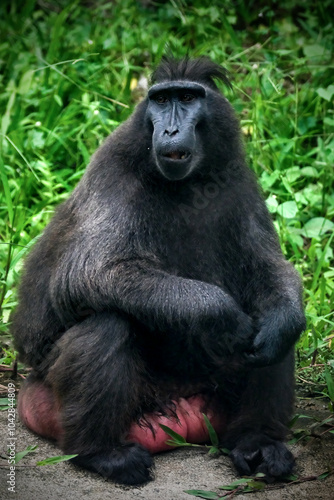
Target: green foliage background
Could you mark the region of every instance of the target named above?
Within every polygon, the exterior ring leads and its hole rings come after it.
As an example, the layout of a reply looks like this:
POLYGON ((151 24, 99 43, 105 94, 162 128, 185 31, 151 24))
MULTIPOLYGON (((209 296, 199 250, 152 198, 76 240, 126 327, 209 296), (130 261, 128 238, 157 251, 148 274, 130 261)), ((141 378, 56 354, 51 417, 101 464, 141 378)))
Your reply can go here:
POLYGON ((257 174, 276 225, 284 252, 303 276, 308 327, 298 346, 298 369, 303 378, 311 381, 310 387, 334 400, 333 366, 334 240, 334 178, 333 169, 334 157, 333 68, 334 26, 329 14, 333 8, 331 0, 301 2, 297 0, 233 0, 101 1, 2 0, 0 7, 0 278, 2 363, 10 364, 14 356, 8 331, 9 314, 16 302, 16 284, 24 255, 50 219, 56 205, 67 197, 80 178, 93 152, 108 134, 131 113, 138 99, 137 81, 148 76, 167 49, 177 56, 205 54, 226 67, 232 75, 234 90, 225 92, 240 117, 250 164, 257 174))

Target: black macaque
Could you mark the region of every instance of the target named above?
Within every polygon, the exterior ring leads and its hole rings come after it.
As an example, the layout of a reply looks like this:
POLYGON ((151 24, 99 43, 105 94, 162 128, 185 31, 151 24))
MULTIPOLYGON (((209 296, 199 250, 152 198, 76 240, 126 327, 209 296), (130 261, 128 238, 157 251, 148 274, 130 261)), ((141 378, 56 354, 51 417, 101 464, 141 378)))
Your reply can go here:
POLYGON ((241 474, 264 472, 270 479, 290 473, 295 460, 283 443, 293 403, 294 344, 305 326, 299 277, 282 255, 273 225, 253 175, 246 165, 238 121, 228 101, 219 91, 214 80, 219 79, 229 86, 225 71, 207 58, 177 60, 165 57, 154 73, 147 98, 139 104, 131 117, 111 135, 95 154, 84 176, 68 200, 62 204, 27 260, 19 292, 19 304, 12 318, 12 331, 21 360, 34 368, 20 398, 20 416, 30 428, 43 435, 55 437, 65 453, 76 454, 75 463, 121 483, 138 484, 150 480, 152 469, 151 451, 163 449, 166 437, 157 424, 162 420, 180 433, 186 425, 194 441, 203 439, 193 423, 192 414, 208 413, 217 424, 222 445, 231 450, 231 458, 241 474))

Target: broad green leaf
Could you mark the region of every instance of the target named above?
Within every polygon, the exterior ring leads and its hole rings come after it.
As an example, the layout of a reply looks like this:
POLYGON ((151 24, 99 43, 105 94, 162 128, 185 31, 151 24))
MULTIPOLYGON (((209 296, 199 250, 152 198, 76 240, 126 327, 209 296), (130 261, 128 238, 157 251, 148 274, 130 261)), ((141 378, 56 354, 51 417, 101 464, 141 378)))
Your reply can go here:
POLYGON ((288 192, 289 193, 292 195, 293 195, 293 190, 290 183, 289 184, 288 180, 284 177, 283 176, 281 180, 284 186, 288 192))
POLYGON ((306 45, 303 47, 303 51, 306 57, 310 59, 315 58, 319 58, 324 57, 327 51, 324 47, 318 44, 314 44, 310 45, 306 45))
POLYGON ((304 194, 303 191, 299 191, 294 194, 294 196, 296 203, 306 205, 309 203, 304 194))
POLYGON ((292 183, 300 177, 301 177, 301 170, 297 165, 286 170, 285 175, 289 183, 292 183))
POLYGON ((319 177, 319 173, 317 169, 314 167, 310 166, 306 166, 301 169, 301 173, 303 176, 312 177, 319 177))
POLYGON ((306 237, 312 238, 316 238, 323 235, 328 231, 333 230, 334 226, 334 223, 327 219, 322 217, 315 217, 306 222, 302 229, 301 234, 306 237))
POLYGON ((325 117, 324 119, 324 123, 332 127, 334 127, 334 119, 333 119, 329 117, 325 117))
POLYGON ((308 116, 306 117, 302 117, 298 119, 298 122, 297 127, 300 134, 303 135, 307 133, 308 131, 309 130, 315 127, 316 123, 316 118, 312 116, 308 116))
POLYGON ((269 212, 274 213, 277 211, 278 203, 276 198, 275 195, 270 195, 266 200, 266 204, 269 211, 269 212))
MULTIPOLYGON (((304 245, 304 241, 302 237, 298 234, 288 231, 287 235, 286 236, 287 240, 292 244, 298 245, 296 246, 302 249, 304 245)), ((288 227, 287 229, 289 229, 288 227)))
POLYGON ((269 188, 276 182, 280 175, 279 171, 278 170, 274 170, 276 171, 270 173, 266 172, 263 172, 261 176, 261 184, 265 190, 269 188))
POLYGON ((320 88, 319 87, 316 91, 318 95, 328 101, 331 101, 332 97, 334 93, 334 85, 330 85, 326 88, 328 89, 320 88))
POLYGON ((284 218, 291 218, 295 217, 298 211, 298 209, 297 205, 295 201, 288 201, 283 203, 277 207, 277 213, 280 215, 284 218))
POLYGON ((43 148, 45 143, 45 140, 44 133, 40 131, 36 130, 32 130, 30 134, 29 135, 33 144, 34 148, 43 148))

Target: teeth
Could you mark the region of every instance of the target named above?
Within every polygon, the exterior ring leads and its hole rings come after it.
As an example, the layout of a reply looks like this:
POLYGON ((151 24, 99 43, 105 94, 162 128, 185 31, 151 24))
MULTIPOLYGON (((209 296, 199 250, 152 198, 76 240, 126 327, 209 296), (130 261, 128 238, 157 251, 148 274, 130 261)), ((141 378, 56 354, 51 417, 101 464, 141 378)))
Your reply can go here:
POLYGON ((189 155, 185 152, 173 151, 175 152, 167 153, 165 156, 168 158, 175 160, 182 160, 187 158, 188 156, 189 155))

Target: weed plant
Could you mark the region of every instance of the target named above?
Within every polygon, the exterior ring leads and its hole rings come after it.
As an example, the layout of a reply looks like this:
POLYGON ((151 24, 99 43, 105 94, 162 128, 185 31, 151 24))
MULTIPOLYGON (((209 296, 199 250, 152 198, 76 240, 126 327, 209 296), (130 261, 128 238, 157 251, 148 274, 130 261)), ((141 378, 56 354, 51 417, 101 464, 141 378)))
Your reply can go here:
POLYGON ((333 360, 334 246, 334 115, 333 108, 334 86, 334 30, 331 0, 301 2, 297 0, 234 0, 222 2, 218 0, 140 0, 86 1, 2 0, 0 7, 0 296, 1 315, 0 338, 2 348, 0 363, 11 364, 14 354, 8 330, 9 315, 16 302, 16 286, 24 257, 50 219, 56 206, 68 196, 80 178, 93 152, 109 133, 131 113, 140 96, 138 81, 144 81, 168 49, 176 56, 207 55, 228 69, 232 77, 234 91, 224 90, 240 117, 250 165, 257 175, 276 226, 284 253, 303 276, 308 326, 297 347, 298 372, 314 391, 334 403, 333 360))

